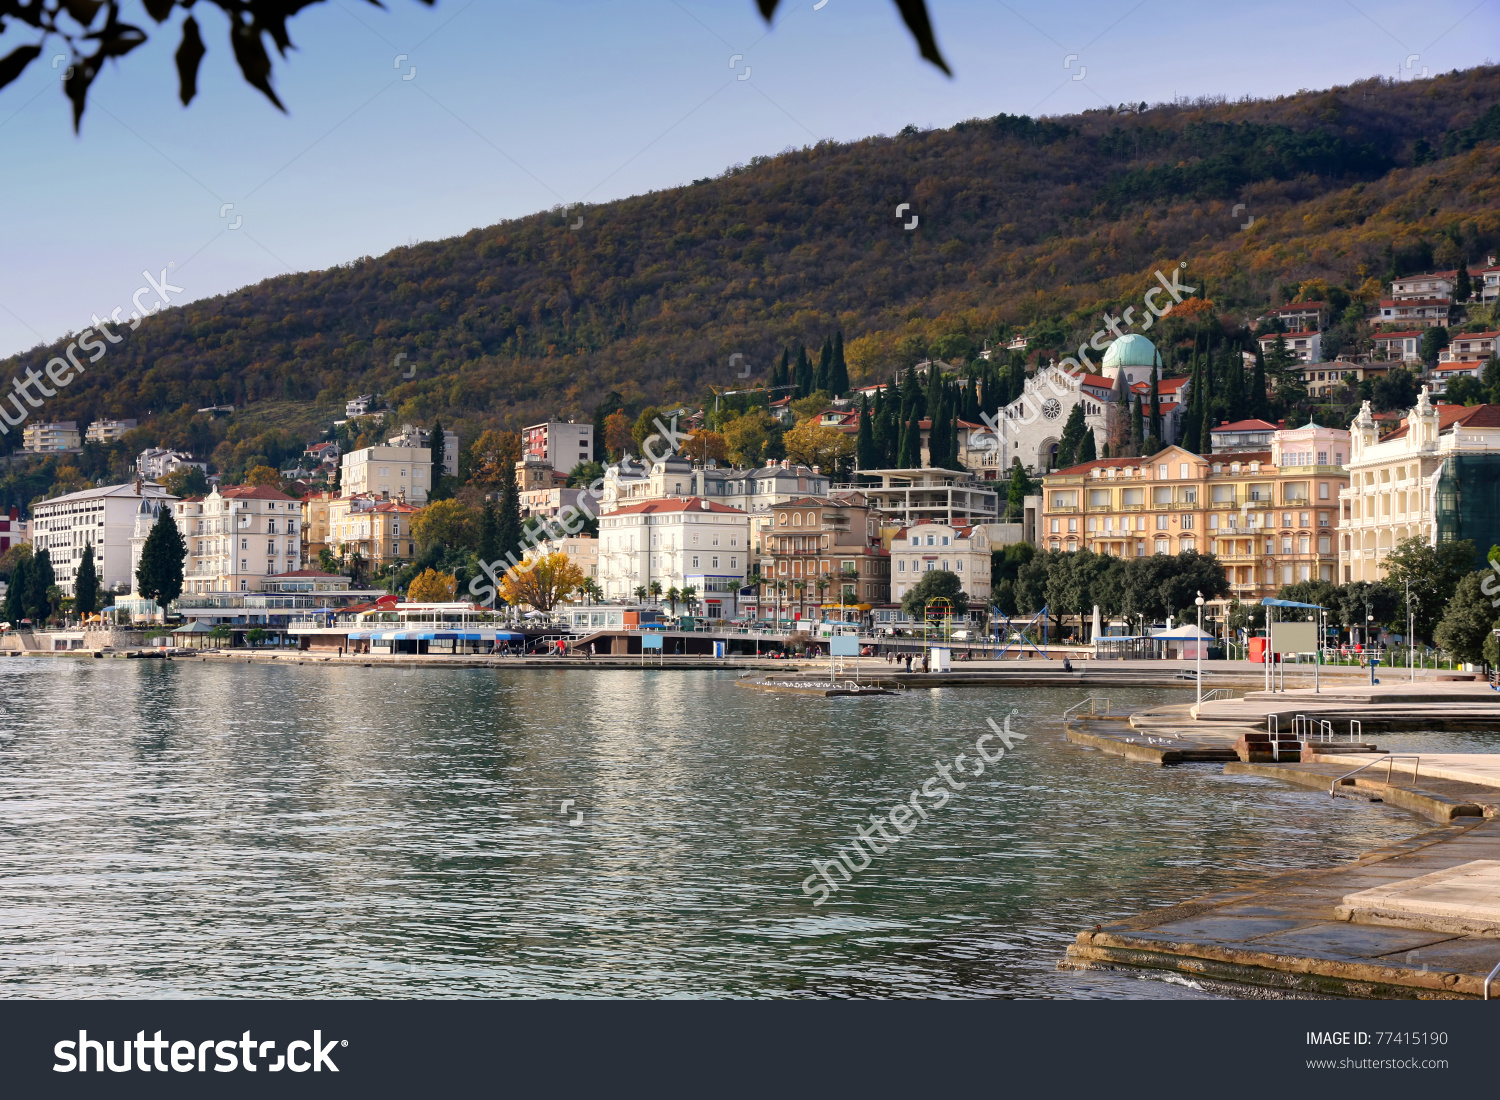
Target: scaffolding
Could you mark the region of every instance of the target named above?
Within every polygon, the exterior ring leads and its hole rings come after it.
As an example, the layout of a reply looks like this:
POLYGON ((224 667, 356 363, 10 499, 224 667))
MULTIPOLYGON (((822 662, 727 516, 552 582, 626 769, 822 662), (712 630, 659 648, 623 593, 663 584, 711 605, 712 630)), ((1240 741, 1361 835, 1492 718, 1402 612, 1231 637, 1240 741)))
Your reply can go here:
POLYGON ((1475 547, 1475 569, 1483 569, 1487 566, 1486 556, 1491 546, 1500 545, 1500 453, 1453 454, 1445 459, 1437 478, 1435 517, 1435 539, 1438 544, 1471 539, 1475 547))

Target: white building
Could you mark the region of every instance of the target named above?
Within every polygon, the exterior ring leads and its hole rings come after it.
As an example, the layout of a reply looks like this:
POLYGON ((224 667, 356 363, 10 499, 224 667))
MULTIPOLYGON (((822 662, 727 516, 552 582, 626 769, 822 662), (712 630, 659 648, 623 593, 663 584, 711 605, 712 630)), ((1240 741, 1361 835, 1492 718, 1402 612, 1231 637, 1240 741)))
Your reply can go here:
POLYGON ((893 525, 908 525, 927 522, 961 526, 977 523, 994 523, 1000 520, 1005 504, 993 481, 981 481, 972 472, 933 468, 864 470, 858 472, 861 482, 839 488, 860 493, 872 508, 888 517, 893 525))
POLYGON ((1316 331, 1303 331, 1305 332, 1270 333, 1257 337, 1263 355, 1269 355, 1274 348, 1276 341, 1280 339, 1290 354, 1298 361, 1304 363, 1316 363, 1322 361, 1321 348, 1321 333, 1316 331))
POLYGON ((899 605, 903 596, 922 579, 924 573, 939 570, 953 571, 962 581, 963 589, 971 604, 987 604, 991 594, 991 551, 1004 544, 996 539, 997 532, 1006 537, 1013 525, 986 525, 954 526, 936 523, 923 523, 899 529, 892 539, 890 546, 891 572, 891 600, 899 605))
POLYGON ((31 424, 26 425, 23 430, 23 449, 29 452, 42 453, 73 450, 78 450, 82 444, 76 421, 31 424))
POLYGON ((765 513, 776 505, 801 496, 828 494, 831 478, 819 470, 785 460, 757 469, 697 465, 680 455, 672 455, 647 467, 628 463, 613 465, 606 470, 599 508, 602 515, 626 503, 675 497, 697 496, 748 513, 765 513))
POLYGON ((193 460, 188 453, 162 448, 149 448, 138 455, 135 463, 137 474, 144 479, 158 480, 180 468, 195 466, 207 473, 207 463, 193 460))
POLYGON ((733 617, 737 608, 737 593, 744 583, 750 556, 750 517, 741 510, 696 497, 652 500, 620 506, 600 518, 599 582, 607 599, 632 601, 638 588, 649 589, 654 582, 664 590, 693 586, 711 617, 733 617))
MULTIPOLYGON (((405 423, 400 433, 389 438, 386 442, 387 446, 431 449, 431 431, 405 423)), ((458 476, 459 444, 457 433, 450 430, 445 430, 442 463, 443 473, 448 476, 458 476)))
POLYGON ((522 456, 534 456, 546 460, 554 470, 566 474, 579 463, 593 461, 593 423, 561 422, 547 422, 526 427, 522 431, 522 456))
POLYGON ((342 495, 370 494, 388 499, 402 499, 415 504, 425 504, 431 485, 431 451, 424 448, 379 445, 354 451, 342 456, 340 490, 342 495))
POLYGON ((351 418, 368 414, 377 404, 378 399, 376 395, 364 394, 351 399, 346 402, 346 416, 351 418))
POLYGON ((101 419, 90 423, 85 433, 85 442, 107 443, 122 438, 125 433, 137 427, 137 419, 101 419))
POLYGON ((1438 536, 1436 511, 1437 483, 1447 459, 1460 455, 1500 451, 1500 405, 1432 405, 1427 387, 1422 387, 1417 406, 1408 413, 1400 428, 1381 439, 1368 401, 1351 426, 1350 485, 1340 493, 1339 563, 1341 581, 1377 581, 1385 575, 1384 559, 1403 538, 1418 537, 1432 544, 1438 536))
POLYGON ((184 593, 261 591, 266 577, 300 569, 300 502, 276 490, 265 486, 233 486, 215 489, 208 496, 176 502, 174 519, 188 547, 184 573, 184 593))
POLYGON ((94 545, 96 576, 105 592, 121 586, 134 588, 130 545, 142 500, 176 500, 157 483, 139 480, 131 483, 96 488, 60 496, 34 506, 32 515, 33 553, 49 550, 57 582, 64 595, 71 597, 77 568, 85 545, 94 545))
POLYGON ((1488 358, 1495 355, 1497 350, 1497 339, 1500 339, 1500 331, 1452 333, 1449 346, 1440 350, 1438 357, 1439 363, 1445 363, 1488 358))

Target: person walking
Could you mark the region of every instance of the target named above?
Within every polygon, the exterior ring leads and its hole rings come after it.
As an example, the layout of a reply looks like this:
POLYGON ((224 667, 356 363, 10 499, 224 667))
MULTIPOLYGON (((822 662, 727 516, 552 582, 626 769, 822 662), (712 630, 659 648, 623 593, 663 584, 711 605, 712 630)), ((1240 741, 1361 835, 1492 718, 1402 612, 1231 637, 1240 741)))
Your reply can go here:
POLYGON ((913 656, 909 651, 905 656, 906 673, 910 674, 912 671, 913 656))

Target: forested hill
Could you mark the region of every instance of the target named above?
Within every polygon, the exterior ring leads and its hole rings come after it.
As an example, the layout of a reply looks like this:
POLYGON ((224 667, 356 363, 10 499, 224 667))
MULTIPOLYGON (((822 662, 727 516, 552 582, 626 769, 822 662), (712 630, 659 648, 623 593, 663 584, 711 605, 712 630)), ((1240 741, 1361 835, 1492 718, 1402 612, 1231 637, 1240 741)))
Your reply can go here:
MULTIPOLYGON (((609 389, 633 401, 692 397, 736 380, 728 356, 739 351, 761 372, 785 346, 843 332, 853 381, 880 376, 934 348, 1026 329, 1045 346, 1092 332, 1099 311, 1137 298, 1156 267, 1181 260, 1216 312, 1240 320, 1265 306, 1278 285, 1317 278, 1353 289, 1398 267, 1483 255, 1500 244, 1500 67, 1402 83, 1379 80, 1271 100, 1167 105, 1038 120, 1004 115, 929 131, 786 151, 684 186, 563 213, 544 213, 320 271, 281 277, 152 317, 46 407, 48 417, 80 420, 234 403, 247 431, 267 409, 298 430, 328 420, 357 392, 380 392, 414 418, 437 416, 466 432, 553 415, 585 417, 609 389)), ((160 422, 164 441, 193 445, 191 418, 181 414, 160 422)), ((0 364, 0 378, 59 353, 66 341, 0 364)))

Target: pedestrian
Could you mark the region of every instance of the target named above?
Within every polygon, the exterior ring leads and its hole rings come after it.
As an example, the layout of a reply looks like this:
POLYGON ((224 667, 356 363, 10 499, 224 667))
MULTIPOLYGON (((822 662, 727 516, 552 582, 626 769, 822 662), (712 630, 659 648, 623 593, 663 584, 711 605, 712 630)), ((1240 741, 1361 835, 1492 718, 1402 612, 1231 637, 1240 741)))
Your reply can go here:
POLYGON ((909 651, 905 656, 906 673, 910 674, 912 671, 913 656, 909 651))
POLYGON ((592 659, 595 653, 595 643, 591 642, 589 646, 588 655, 589 658, 592 659))
POLYGON ((924 649, 922 660, 922 672, 925 674, 929 672, 930 664, 930 650, 924 649))
POLYGON ((1063 664, 1063 670, 1066 672, 1072 672, 1073 668, 1068 656, 1065 654, 1063 664))

